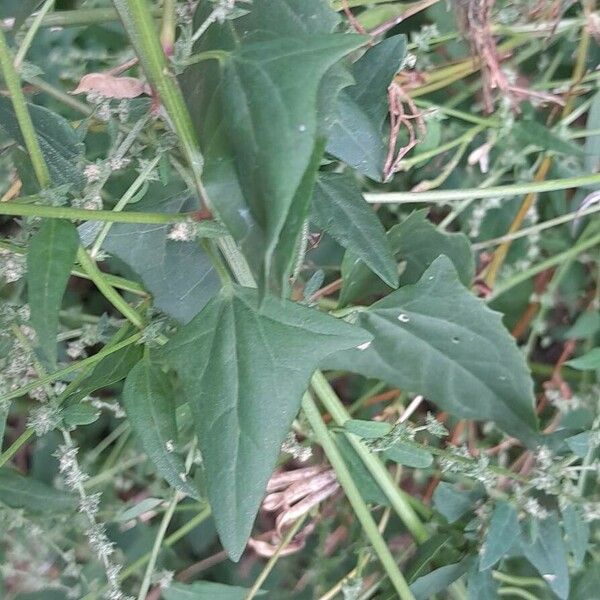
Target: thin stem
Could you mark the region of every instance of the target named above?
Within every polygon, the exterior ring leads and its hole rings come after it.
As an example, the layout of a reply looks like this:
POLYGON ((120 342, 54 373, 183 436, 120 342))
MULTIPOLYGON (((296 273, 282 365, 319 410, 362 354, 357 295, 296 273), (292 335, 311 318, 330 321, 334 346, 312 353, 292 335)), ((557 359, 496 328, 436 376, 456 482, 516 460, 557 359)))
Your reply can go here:
POLYGON ((277 547, 274 553, 264 567, 256 579, 245 598, 245 600, 252 600, 260 591, 260 589, 263 584, 280 558, 283 551, 292 540, 302 525, 307 515, 303 515, 298 519, 296 521, 286 534, 277 547))
POLYGON ((539 600, 537 596, 520 588, 514 587, 506 587, 498 589, 498 596, 509 596, 513 597, 515 596, 523 599, 524 600, 539 600))
POLYGON ((395 560, 382 536, 345 463, 335 443, 331 437, 322 419, 318 409, 312 397, 307 393, 303 397, 302 408, 314 432, 316 440, 320 444, 336 473, 338 480, 344 491, 372 546, 401 600, 415 600, 404 577, 398 567, 395 560))
POLYGON ((470 188, 447 190, 436 190, 428 192, 403 192, 373 193, 365 194, 365 198, 369 203, 388 204, 421 203, 443 203, 451 201, 462 200, 467 196, 479 199, 502 197, 509 197, 522 194, 547 192, 582 187, 590 187, 600 183, 600 174, 589 175, 553 180, 497 186, 484 189, 476 188, 470 188))
POLYGON ((103 274, 97 266, 95 262, 88 254, 84 247, 79 247, 77 254, 77 260, 84 270, 89 276, 98 289, 113 306, 137 328, 143 328, 144 322, 136 310, 131 307, 115 290, 106 280, 103 274))
POLYGON ((4 32, 0 28, 0 66, 9 94, 27 151, 40 187, 45 188, 50 184, 50 174, 42 153, 32 120, 28 110, 26 100, 21 87, 20 79, 14 66, 4 32))
POLYGON ((149 590, 151 584, 151 580, 155 565, 167 530, 175 511, 175 509, 182 496, 179 492, 175 492, 164 514, 158 531, 148 560, 146 569, 138 595, 138 600, 144 600, 149 590))
POLYGON ((164 0, 163 2, 162 25, 160 37, 162 46, 164 51, 168 56, 172 55, 174 49, 176 26, 176 0, 164 0))
POLYGON ((41 8, 35 15, 31 24, 27 31, 15 56, 13 64, 16 70, 19 70, 32 43, 35 36, 41 25, 44 18, 54 5, 55 0, 47 0, 41 8))
MULTIPOLYGON (((113 213, 122 211, 135 195, 145 182, 160 160, 161 155, 159 154, 147 164, 124 194, 119 200, 113 209, 113 213)), ((113 222, 106 222, 103 226, 96 238, 90 250, 90 254, 92 258, 96 257, 104 242, 112 226, 113 222)))
MULTIPOLYGON (((396 485, 391 475, 379 459, 367 449, 357 436, 346 434, 349 441, 392 505, 398 515, 417 542, 421 543, 428 539, 429 534, 409 502, 405 494, 396 485)), ((347 411, 322 373, 318 372, 312 376, 311 384, 317 396, 338 426, 343 426, 345 422, 351 418, 347 411)))
POLYGON ((185 213, 162 213, 128 212, 99 211, 65 207, 58 207, 10 202, 2 202, 0 206, 0 215, 52 218, 91 221, 140 224, 172 224, 189 220, 190 216, 185 213))

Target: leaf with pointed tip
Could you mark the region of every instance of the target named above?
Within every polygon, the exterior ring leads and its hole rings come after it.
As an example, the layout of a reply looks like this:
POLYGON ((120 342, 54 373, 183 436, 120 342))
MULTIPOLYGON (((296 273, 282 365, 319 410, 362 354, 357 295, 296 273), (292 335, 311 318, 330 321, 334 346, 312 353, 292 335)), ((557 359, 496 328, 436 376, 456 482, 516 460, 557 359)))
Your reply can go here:
MULTIPOLYGON (((198 581, 191 584, 173 583, 161 593, 165 600, 243 600, 247 597, 249 590, 245 588, 206 581, 198 581)), ((262 596, 265 592, 259 591, 256 595, 258 597, 262 596)))
POLYGON ((387 153, 387 137, 382 131, 385 118, 388 112, 388 87, 394 76, 401 66, 406 52, 406 37, 401 34, 386 39, 366 51, 363 56, 352 65, 352 73, 356 83, 339 94, 336 113, 332 120, 328 125, 329 137, 326 151, 343 161, 361 173, 376 181, 382 181, 384 165, 387 153))
MULTIPOLYGON (((84 147, 78 135, 67 120, 61 116, 41 106, 29 104, 28 108, 44 158, 49 170, 51 179, 55 186, 70 185, 77 189, 81 189, 86 184, 82 166, 84 159, 84 147)), ((7 98, 0 96, 0 125, 8 135, 24 146, 24 142, 11 101, 7 98)))
POLYGON ((584 519, 579 509, 576 505, 570 504, 562 510, 564 528, 566 535, 566 541, 570 552, 573 556, 575 566, 578 568, 582 566, 588 547, 590 535, 590 526, 584 519))
POLYGON ((512 546, 520 531, 517 512, 512 505, 506 502, 499 502, 494 509, 480 557, 479 570, 484 571, 494 566, 512 546))
POLYGON ((259 303, 257 290, 227 286, 188 324, 180 329, 160 353, 178 373, 195 418, 199 442, 204 461, 209 498, 221 541, 232 559, 238 560, 244 549, 269 478, 275 466, 281 444, 298 410, 310 376, 327 355, 368 341, 371 336, 359 328, 309 308, 267 296, 259 303))
POLYGON ((408 467, 421 469, 428 468, 433 462, 433 456, 425 449, 414 445, 398 442, 383 453, 384 458, 408 467))
POLYGON ((447 590, 449 586, 471 568, 476 558, 472 556, 467 556, 459 562, 454 564, 442 566, 419 578, 415 582, 410 585, 410 589, 415 599, 416 600, 426 600, 430 598, 434 595, 447 590))
POLYGON ((329 173, 322 173, 317 180, 313 202, 312 221, 360 259, 390 287, 398 287, 398 276, 396 263, 383 227, 372 208, 364 199, 352 177, 343 174, 329 173))
MULTIPOLYGON (((428 210, 419 210, 412 213, 406 220, 390 229, 387 234, 392 251, 398 262, 403 265, 399 279, 399 285, 415 284, 425 271, 438 256, 444 255, 451 259, 462 283, 469 286, 474 274, 474 260, 468 238, 462 233, 447 233, 439 230, 426 218, 428 210)), ((389 290, 372 272, 362 259, 351 252, 347 252, 342 263, 343 286, 340 296, 340 304, 345 305, 363 297, 389 290)))
POLYGON ((160 474, 172 487, 194 498, 199 498, 198 491, 185 479, 185 467, 182 459, 173 451, 177 441, 177 428, 175 416, 176 406, 173 396, 173 392, 164 373, 148 360, 142 359, 132 370, 126 380, 122 396, 123 404, 133 431, 141 442, 142 446, 160 474))
POLYGON ((75 226, 67 221, 56 219, 48 219, 43 222, 39 230, 31 239, 27 259, 28 302, 31 312, 30 321, 36 333, 37 342, 44 360, 51 368, 55 367, 57 355, 57 337, 59 322, 59 311, 74 262, 79 244, 79 238, 75 226))
POLYGON ((348 370, 385 381, 406 391, 422 394, 443 409, 460 418, 494 421, 500 428, 529 444, 538 441, 537 424, 534 409, 533 386, 526 363, 514 340, 501 324, 501 314, 492 311, 462 286, 451 260, 443 255, 434 261, 417 283, 397 290, 357 315, 357 323, 375 335, 369 348, 348 350, 327 360, 328 368, 348 370))
POLYGON ((537 521, 538 531, 536 539, 530 542, 525 534, 521 533, 521 551, 542 576, 557 596, 563 600, 568 599, 570 586, 567 553, 556 514, 552 516, 546 519, 537 521))
MULTIPOLYGON (((196 241, 175 241, 168 238, 171 225, 127 224, 121 223, 113 225, 103 244, 103 248, 123 261, 138 274, 146 288, 153 296, 156 306, 169 316, 184 323, 192 319, 217 292, 220 286, 219 279, 209 258, 196 241)), ((189 193, 182 193, 167 199, 161 198, 134 205, 133 210, 171 212, 176 212, 192 205, 189 193)))

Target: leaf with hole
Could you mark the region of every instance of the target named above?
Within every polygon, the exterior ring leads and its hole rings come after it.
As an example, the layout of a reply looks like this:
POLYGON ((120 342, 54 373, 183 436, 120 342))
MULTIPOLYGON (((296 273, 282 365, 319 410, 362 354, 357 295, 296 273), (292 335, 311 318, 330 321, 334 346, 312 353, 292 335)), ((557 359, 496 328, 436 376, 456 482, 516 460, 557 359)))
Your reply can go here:
POLYGON ((500 314, 492 311, 463 287, 450 260, 443 255, 435 260, 416 284, 401 288, 357 315, 356 322, 373 334, 374 340, 367 348, 350 350, 331 357, 327 362, 328 368, 348 370, 385 381, 406 391, 422 394, 441 408, 460 418, 494 421, 500 428, 531 445, 538 441, 536 417, 534 411, 533 386, 526 363, 514 340, 502 325, 500 314))
POLYGON ((27 259, 28 302, 31 311, 30 322, 36 333, 37 344, 45 362, 54 370, 57 357, 57 336, 59 324, 59 311, 74 262, 79 244, 79 240, 76 228, 70 222, 57 219, 48 219, 43 222, 39 230, 31 238, 27 259))
POLYGON ((298 410, 310 376, 328 354, 367 342, 371 336, 359 328, 309 308, 267 296, 259 304, 258 291, 246 288, 225 287, 190 323, 180 329, 160 353, 178 373, 194 416, 207 479, 208 495, 221 541, 232 559, 238 560, 244 549, 269 478, 275 466, 280 447, 298 410))
POLYGON ((160 369, 144 357, 133 369, 126 380, 122 396, 124 407, 133 430, 160 475, 175 489, 194 498, 199 498, 198 490, 187 481, 186 470, 183 460, 175 451, 178 435, 175 414, 176 407, 173 390, 169 384, 168 379, 160 369))

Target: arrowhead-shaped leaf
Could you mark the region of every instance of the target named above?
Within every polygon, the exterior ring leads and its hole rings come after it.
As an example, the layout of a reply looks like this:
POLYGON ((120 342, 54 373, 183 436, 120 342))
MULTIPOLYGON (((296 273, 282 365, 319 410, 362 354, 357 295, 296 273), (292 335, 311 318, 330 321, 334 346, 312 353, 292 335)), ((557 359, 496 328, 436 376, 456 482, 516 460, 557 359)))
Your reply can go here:
MULTIPOLYGON (((426 217, 427 210, 420 210, 412 213, 406 220, 390 229, 387 234, 392 251, 401 266, 400 285, 412 284, 417 282, 425 271, 438 256, 445 255, 451 259, 460 279, 465 285, 469 285, 474 273, 474 260, 468 238, 462 233, 446 233, 437 229, 426 217)), ((340 303, 344 305, 366 296, 389 289, 377 278, 361 257, 351 252, 347 252, 342 265, 343 286, 340 296, 340 303)))
POLYGON ((176 407, 173 392, 164 373, 148 360, 142 359, 133 369, 126 380, 122 396, 124 407, 133 430, 158 471, 172 487, 192 497, 198 497, 198 491, 186 481, 184 462, 174 451, 177 440, 176 407))
POLYGON ((436 259, 416 284, 399 289, 358 315, 358 323, 374 335, 374 342, 364 350, 356 349, 341 353, 327 361, 328 367, 346 369, 383 380, 404 390, 422 394, 443 409, 460 418, 491 420, 508 433, 530 444, 537 440, 537 425, 534 411, 533 385, 523 356, 501 322, 501 315, 492 311, 463 287, 450 260, 443 256, 436 259))
POLYGON ((324 173, 318 178, 313 201, 312 221, 320 228, 327 232, 339 243, 359 258, 390 287, 397 287, 398 277, 396 262, 384 229, 372 208, 365 200, 351 177, 343 174, 324 173))
POLYGON ((28 300, 31 312, 30 321, 37 335, 37 342, 44 359, 51 367, 55 366, 57 354, 57 337, 59 321, 59 312, 64 294, 79 244, 79 239, 76 228, 70 222, 57 219, 48 219, 43 222, 39 230, 31 239, 27 259, 28 300))
POLYGON ((381 181, 387 152, 387 136, 383 134, 382 129, 388 110, 388 87, 394 76, 401 66, 406 52, 406 36, 398 35, 384 40, 366 51, 364 55, 352 65, 352 73, 356 83, 340 93, 335 115, 328 125, 329 138, 326 151, 374 180, 381 181))
POLYGON ((480 558, 479 569, 483 571, 488 569, 496 564, 512 546, 520 531, 517 512, 511 504, 504 502, 499 502, 494 509, 480 558))
POLYGON ((182 327, 163 350, 167 362, 178 372, 193 412, 204 462, 209 498, 221 541, 231 557, 237 561, 244 549, 269 478, 275 466, 281 444, 298 410, 310 377, 323 358, 332 353, 364 343, 370 336, 360 329, 312 309, 268 296, 259 304, 257 290, 226 287, 187 325, 182 327))
MULTIPOLYGON (((189 322, 217 292, 220 286, 218 278, 208 256, 196 241, 175 241, 168 239, 170 225, 115 224, 111 229, 102 247, 123 261, 139 275, 145 287, 153 296, 155 305, 168 315, 181 322, 189 322)), ((189 205, 191 199, 186 192, 165 200, 145 202, 140 206, 135 204, 135 210, 176 212, 189 205)))

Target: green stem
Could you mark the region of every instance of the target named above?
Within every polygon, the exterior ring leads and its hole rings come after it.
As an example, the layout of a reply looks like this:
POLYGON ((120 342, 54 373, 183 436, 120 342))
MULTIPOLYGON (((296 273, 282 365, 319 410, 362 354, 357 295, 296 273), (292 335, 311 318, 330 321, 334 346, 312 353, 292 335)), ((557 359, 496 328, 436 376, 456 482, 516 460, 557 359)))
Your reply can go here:
POLYGON ((140 224, 172 224, 189 220, 190 216, 185 213, 162 213, 128 212, 99 211, 64 207, 58 207, 10 202, 2 202, 0 206, 0 215, 35 217, 65 219, 92 221, 140 224))
POLYGON ((517 274, 494 288, 493 294, 488 299, 489 302, 495 299, 521 283, 533 277, 539 273, 573 258, 585 251, 599 244, 600 244, 600 233, 583 242, 577 243, 573 247, 546 260, 522 272, 517 274))
POLYGON ((144 328, 144 321, 140 316, 106 280, 103 274, 97 266, 94 260, 90 258, 86 250, 81 246, 77 253, 77 260, 81 266, 99 290, 112 305, 137 328, 144 328))
POLYGON ((535 577, 526 577, 506 574, 500 571, 493 571, 492 575, 494 579, 503 583, 506 583, 521 587, 526 586, 538 587, 544 589, 547 587, 545 582, 535 577))
MULTIPOLYGON (((112 346, 103 348, 101 351, 90 357, 69 365, 46 376, 29 383, 0 397, 0 404, 6 401, 21 397, 33 390, 39 387, 58 380, 62 379, 67 375, 73 372, 96 364, 106 357, 130 345, 139 341, 142 336, 142 333, 137 333, 112 346)), ((0 466, 6 462, 0 456, 0 466)))
POLYGON ((388 204, 421 203, 425 202, 438 203, 444 203, 450 201, 462 200, 467 196, 479 199, 502 197, 507 197, 531 193, 538 193, 569 189, 596 185, 600 183, 600 174, 582 176, 537 182, 513 184, 482 189, 478 188, 472 188, 445 190, 436 190, 428 192, 405 192, 373 193, 365 194, 365 198, 369 203, 388 204))
MULTIPOLYGON (((349 441, 392 505, 398 515, 418 543, 422 543, 428 538, 429 534, 409 502, 406 496, 395 483, 391 475, 379 459, 362 443, 358 437, 351 434, 346 434, 349 441)), ((346 409, 333 390, 321 372, 317 372, 312 376, 311 384, 316 394, 337 425, 343 426, 345 422, 351 418, 346 409)))
POLYGON ((307 393, 304 397, 302 403, 303 410, 313 430, 317 441, 323 449, 330 463, 334 469, 339 482, 343 489, 374 550, 401 600, 414 600, 414 597, 396 562, 380 532, 347 467, 335 443, 331 437, 322 419, 318 409, 312 397, 307 393))
POLYGON ((252 600, 260 591, 260 589, 263 584, 280 558, 283 551, 288 545, 299 530, 303 523, 307 515, 302 515, 293 525, 286 534, 279 544, 274 554, 270 558, 256 579, 252 587, 249 591, 244 600, 252 600))
POLYGON ((21 86, 19 77, 15 69, 11 55, 4 32, 0 28, 0 66, 9 94, 27 151, 40 187, 45 188, 50 184, 50 175, 41 150, 21 86))
POLYGON ((168 527, 174 514, 175 509, 182 496, 179 492, 174 492, 173 496, 169 504, 161 522, 153 545, 144 576, 138 595, 138 600, 145 600, 151 584, 151 580, 159 553, 168 527))
POLYGON ((506 596, 522 598, 524 600, 539 600, 537 596, 527 591, 520 588, 514 587, 506 587, 498 589, 498 596, 506 596))
POLYGON ((54 5, 55 0, 46 0, 46 1, 40 10, 36 13, 30 26, 28 27, 27 32, 20 45, 14 59, 14 66, 16 70, 19 70, 31 45, 36 34, 39 29, 44 18, 54 5))

